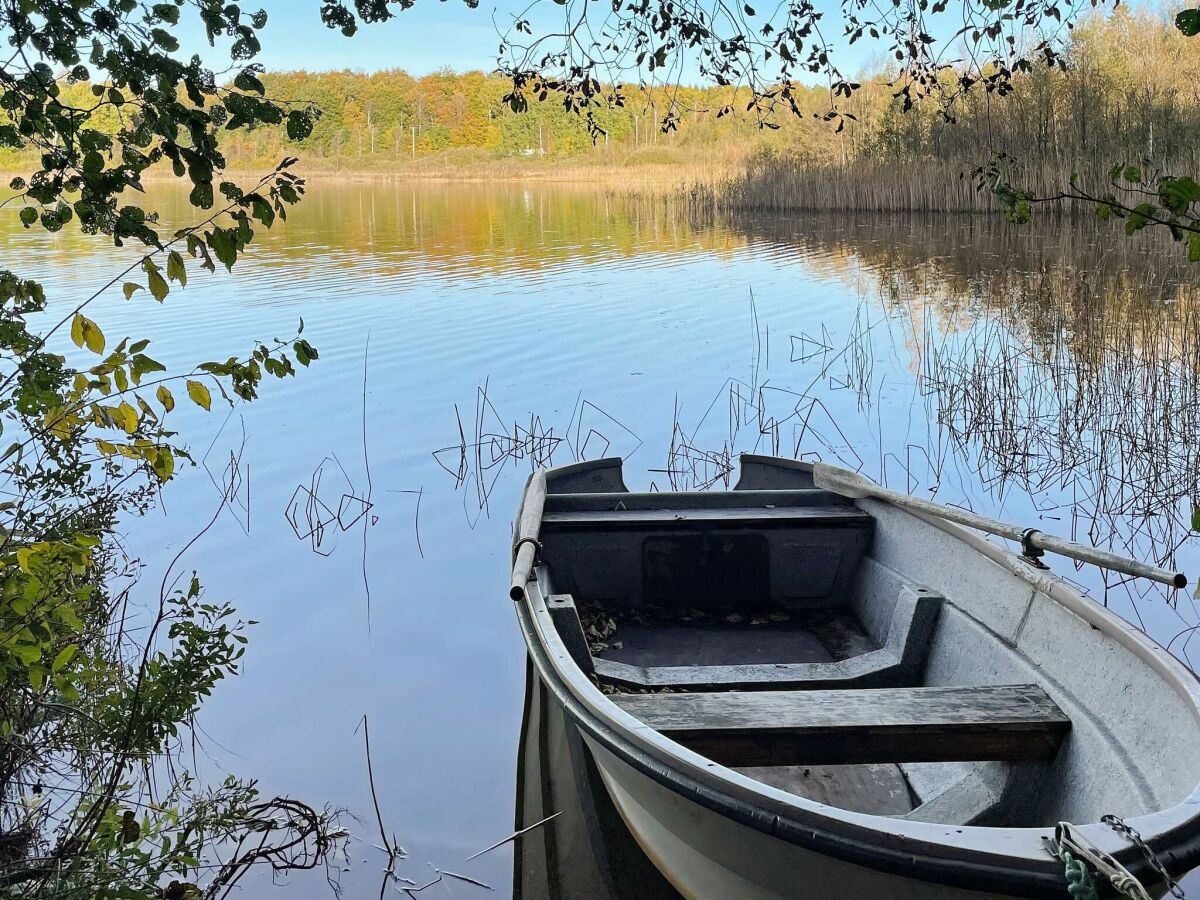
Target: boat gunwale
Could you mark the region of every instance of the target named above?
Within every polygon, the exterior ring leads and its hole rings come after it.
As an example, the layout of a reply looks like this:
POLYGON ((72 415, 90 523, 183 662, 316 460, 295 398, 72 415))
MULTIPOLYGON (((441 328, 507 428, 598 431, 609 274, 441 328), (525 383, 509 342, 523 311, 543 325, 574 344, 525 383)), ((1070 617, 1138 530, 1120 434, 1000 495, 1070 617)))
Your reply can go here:
MULTIPOLYGON (((537 573, 517 606, 525 641, 539 671, 576 724, 633 767, 688 798, 762 832, 837 858, 904 876, 972 889, 1062 896, 1061 866, 1044 851, 1041 842, 1051 828, 1001 828, 916 822, 837 809, 771 787, 707 759, 662 736, 614 704, 575 665, 551 622, 537 573), (990 837, 992 847, 1010 845, 1001 851, 979 845, 990 837)), ((956 525, 879 500, 872 500, 941 529, 1023 580, 1089 624, 1111 636, 1163 678, 1190 707, 1194 719, 1200 724, 1200 682, 1163 647, 1055 576, 1032 569, 1018 557, 956 525)), ((1126 820, 1180 870, 1200 862, 1200 788, 1199 784, 1179 803, 1126 820)), ((1083 834, 1138 875, 1153 876, 1140 852, 1101 822, 1082 824, 1083 834)), ((778 460, 795 468, 812 468, 798 461, 778 460)), ((576 472, 589 466, 585 462, 568 467, 576 472)), ((776 461, 773 457, 753 456, 753 461, 776 461)), ((612 468, 613 460, 596 461, 612 468)), ((545 472, 551 479, 559 470, 545 472)))

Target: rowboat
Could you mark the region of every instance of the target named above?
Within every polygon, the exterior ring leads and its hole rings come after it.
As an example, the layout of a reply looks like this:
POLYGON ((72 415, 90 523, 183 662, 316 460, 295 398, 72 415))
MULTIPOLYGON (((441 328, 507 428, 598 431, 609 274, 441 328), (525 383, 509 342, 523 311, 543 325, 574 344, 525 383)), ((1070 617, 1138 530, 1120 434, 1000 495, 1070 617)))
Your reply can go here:
POLYGON ((1023 531, 885 489, 837 467, 746 454, 732 491, 634 493, 625 488, 620 458, 592 461, 535 472, 526 486, 514 531, 512 595, 533 670, 626 827, 655 868, 684 897, 955 898, 1068 896, 1068 880, 1089 877, 1099 895, 1154 896, 1200 860, 1200 683, 1172 654, 1044 568, 1038 558, 1045 548, 1179 585, 1183 577, 1032 531, 1023 531), (1021 539, 1020 554, 978 534, 975 528, 1021 539))

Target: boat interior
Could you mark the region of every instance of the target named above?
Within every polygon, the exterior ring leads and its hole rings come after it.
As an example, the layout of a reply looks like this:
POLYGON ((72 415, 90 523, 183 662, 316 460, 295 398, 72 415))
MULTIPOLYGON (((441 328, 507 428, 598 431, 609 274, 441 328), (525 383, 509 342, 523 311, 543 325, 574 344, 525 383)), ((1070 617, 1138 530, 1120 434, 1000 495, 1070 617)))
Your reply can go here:
MULTIPOLYGON (((1140 771, 1096 722, 1072 732, 1085 700, 1068 692, 1047 693, 1041 668, 987 623, 977 623, 919 576, 934 564, 928 560, 907 567, 904 557, 944 554, 945 548, 911 543, 902 552, 876 535, 881 522, 861 504, 814 486, 810 471, 755 464, 750 457, 733 492, 630 493, 621 482, 620 469, 567 473, 549 483, 541 524, 539 571, 550 617, 575 663, 621 708, 678 743, 761 782, 823 804, 859 812, 953 825, 1036 826, 1070 815, 1097 818, 1105 811, 1133 814, 1165 802, 1194 783, 1185 770, 1140 771), (1106 772, 1112 780, 1111 791, 1081 786, 1084 770, 1106 772)), ((1009 573, 995 588, 1021 595, 1028 619, 1037 593, 1009 573)), ((979 590, 979 580, 955 581, 967 593, 979 590)))

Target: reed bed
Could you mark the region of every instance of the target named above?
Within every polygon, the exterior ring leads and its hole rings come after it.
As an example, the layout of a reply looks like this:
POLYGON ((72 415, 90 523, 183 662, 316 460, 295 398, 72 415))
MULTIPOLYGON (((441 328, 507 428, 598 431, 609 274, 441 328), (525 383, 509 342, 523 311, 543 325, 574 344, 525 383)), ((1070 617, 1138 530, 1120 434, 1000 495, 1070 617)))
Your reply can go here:
MULTIPOLYGON (((692 179, 680 195, 697 209, 773 213, 817 210, 868 213, 996 213, 1002 209, 988 182, 980 185, 972 173, 987 156, 949 160, 931 157, 855 161, 846 163, 816 162, 802 156, 772 153, 754 156, 740 172, 715 180, 692 179)), ((1067 162, 1047 161, 1015 165, 1008 175, 1009 182, 1038 197, 1053 197, 1068 187, 1072 174, 1079 175, 1079 185, 1100 197, 1112 190, 1106 179, 1107 165, 1097 162, 1078 170, 1067 162)), ((1057 200, 1038 205, 1038 213, 1093 215, 1092 211, 1069 201, 1057 200)), ((1169 160, 1163 165, 1166 171, 1191 171, 1169 160)))

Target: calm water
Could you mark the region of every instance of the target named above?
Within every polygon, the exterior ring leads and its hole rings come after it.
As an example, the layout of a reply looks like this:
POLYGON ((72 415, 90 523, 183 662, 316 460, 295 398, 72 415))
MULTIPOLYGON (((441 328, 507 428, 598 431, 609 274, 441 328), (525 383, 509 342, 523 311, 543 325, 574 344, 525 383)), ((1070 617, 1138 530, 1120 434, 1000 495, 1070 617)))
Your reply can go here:
MULTIPOLYGON (((202 464, 169 487, 161 511, 127 527, 129 547, 140 556, 146 597, 155 596, 167 562, 212 516, 233 459, 240 480, 236 501, 180 564, 200 571, 210 595, 231 598, 255 626, 243 678, 224 685, 204 711, 200 770, 258 775, 264 788, 346 808, 359 818, 340 880, 350 897, 377 894, 380 862, 359 723, 369 716, 376 783, 385 824, 409 853, 399 871, 421 885, 442 867, 511 891, 511 848, 463 860, 511 832, 524 677, 523 646, 505 592, 509 519, 531 463, 624 454, 631 488, 723 485, 730 454, 752 449, 842 462, 907 490, 1161 560, 1175 549, 1178 566, 1200 575, 1200 554, 1186 527, 1196 495, 1200 318, 1196 275, 1163 262, 1161 246, 1129 244, 1110 231, 1009 229, 996 221, 964 218, 894 222, 830 217, 694 223, 672 209, 553 186, 317 186, 287 222, 265 237, 234 276, 201 274, 159 309, 143 294, 104 299, 93 315, 110 335, 152 336, 159 359, 180 367, 250 349, 252 339, 289 335, 301 318, 322 359, 297 379, 267 386, 259 403, 210 413, 180 408, 175 422, 202 464)), ((11 219, 2 224, 10 264, 23 274, 44 276, 57 300, 77 299, 118 268, 113 251, 85 238, 24 233, 11 219)), ((1187 659, 1196 615, 1191 598, 1123 584, 1056 566, 1187 659)), ((423 897, 482 897, 484 889, 449 878, 423 897)), ((320 876, 293 878, 287 896, 325 896, 320 876)), ((182 220, 182 196, 164 195, 159 208, 182 220)))

